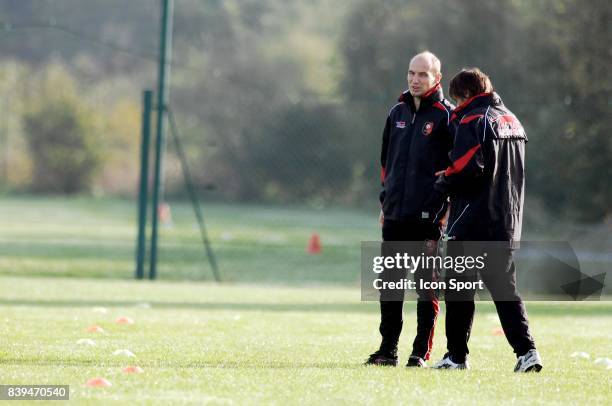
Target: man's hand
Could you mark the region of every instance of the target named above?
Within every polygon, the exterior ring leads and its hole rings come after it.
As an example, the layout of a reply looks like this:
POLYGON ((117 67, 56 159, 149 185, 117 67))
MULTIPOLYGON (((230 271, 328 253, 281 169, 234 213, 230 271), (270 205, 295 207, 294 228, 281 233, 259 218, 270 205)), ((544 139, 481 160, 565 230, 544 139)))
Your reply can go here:
POLYGON ((437 254, 437 248, 438 242, 435 240, 425 240, 424 247, 424 254, 427 256, 433 256, 437 254))
POLYGON ((382 208, 380 211, 379 218, 379 222, 381 225, 382 226, 384 222, 384 214, 382 208))
POLYGON ((445 170, 440 170, 442 171, 435 172, 435 176, 437 177, 445 173, 445 170))

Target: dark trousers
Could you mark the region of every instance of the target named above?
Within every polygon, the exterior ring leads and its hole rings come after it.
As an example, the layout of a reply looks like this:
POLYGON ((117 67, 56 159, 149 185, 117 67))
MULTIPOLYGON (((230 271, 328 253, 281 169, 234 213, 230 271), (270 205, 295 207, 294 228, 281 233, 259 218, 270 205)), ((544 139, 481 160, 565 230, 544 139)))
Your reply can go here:
MULTIPOLYGON (((496 308, 503 330, 507 339, 517 356, 523 355, 528 351, 535 348, 534 340, 530 334, 526 310, 516 287, 516 271, 513 256, 513 250, 496 243, 487 244, 473 243, 449 242, 447 256, 468 255, 472 256, 487 253, 484 269, 478 271, 484 284, 489 291, 496 308), (473 247, 465 251, 465 245, 473 247)), ((445 292, 447 349, 456 362, 462 362, 469 353, 468 344, 475 310, 474 299, 475 290, 465 290, 458 292, 447 289, 445 292)), ((461 281, 472 281, 477 280, 475 272, 466 272, 459 274, 452 272, 447 272, 446 278, 447 286, 451 278, 461 281)))
MULTIPOLYGON (((416 305, 417 311, 417 323, 416 336, 413 343, 412 355, 418 356, 426 360, 429 359, 433 343, 435 324, 439 309, 437 294, 431 291, 424 291, 417 289, 418 300, 416 305)), ((381 318, 379 330, 382 337, 381 350, 393 352, 397 347, 403 324, 403 302, 404 298, 403 291, 394 291, 389 293, 381 290, 380 302, 381 318)), ((405 221, 401 222, 389 220, 385 220, 383 225, 382 232, 383 241, 410 241, 414 243, 406 245, 415 247, 410 254, 416 256, 421 255, 424 241, 427 234, 432 225, 417 221, 405 221)), ((413 276, 415 281, 422 279, 430 280, 431 270, 420 268, 413 276)), ((382 276, 382 280, 397 280, 406 276, 406 272, 394 272, 392 276, 385 271, 382 276)), ((394 255, 388 249, 382 255, 394 255)), ((382 249, 385 251, 385 244, 382 249)))

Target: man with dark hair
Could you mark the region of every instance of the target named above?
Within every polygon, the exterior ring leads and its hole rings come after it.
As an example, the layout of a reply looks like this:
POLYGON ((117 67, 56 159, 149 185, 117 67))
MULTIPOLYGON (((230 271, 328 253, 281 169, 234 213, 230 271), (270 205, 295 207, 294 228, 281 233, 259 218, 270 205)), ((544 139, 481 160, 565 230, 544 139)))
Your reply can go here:
MULTIPOLYGON (((541 371, 542 362, 530 333, 525 307, 516 288, 516 277, 513 252, 520 244, 524 195, 524 157, 527 138, 522 125, 513 113, 505 107, 499 95, 495 92, 488 76, 476 68, 462 70, 450 82, 449 93, 459 106, 454 110, 451 120, 455 127, 454 145, 451 154, 452 164, 444 171, 438 173, 439 177, 435 185, 436 190, 450 195, 451 207, 446 235, 450 249, 467 241, 487 241, 485 249, 489 255, 484 269, 479 272, 492 297, 506 337, 518 359, 514 372, 541 371)), ((454 292, 447 289, 445 293, 446 315, 447 354, 434 367, 442 369, 468 369, 468 343, 474 312, 474 291, 454 292)))
MULTIPOLYGON (((389 112, 383 134, 381 158, 383 189, 380 196, 382 232, 383 242, 402 241, 420 242, 417 255, 424 251, 429 255, 435 252, 440 233, 440 223, 446 211, 445 197, 433 190, 436 172, 446 167, 450 163, 448 153, 453 145, 449 126, 452 106, 443 96, 440 84, 441 76, 440 60, 430 52, 426 51, 415 56, 410 61, 407 78, 409 86, 389 112)), ((368 358, 365 365, 385 365, 396 366, 398 362, 397 347, 403 323, 402 316, 404 292, 390 292, 380 290, 381 319, 379 329, 382 339, 379 349, 368 358)), ((419 298, 417 305, 417 332, 407 367, 425 367, 431 353, 435 323, 439 309, 438 299, 434 292, 417 290, 419 298)), ((422 268, 419 272, 432 272, 422 268)), ((422 276, 415 273, 415 279, 422 276)))

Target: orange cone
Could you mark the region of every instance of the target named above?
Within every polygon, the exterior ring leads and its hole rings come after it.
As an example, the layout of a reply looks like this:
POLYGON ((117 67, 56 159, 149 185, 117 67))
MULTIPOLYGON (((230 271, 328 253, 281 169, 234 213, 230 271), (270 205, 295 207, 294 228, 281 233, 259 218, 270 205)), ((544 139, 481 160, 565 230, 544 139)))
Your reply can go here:
POLYGON ((172 222, 172 217, 170 208, 169 204, 165 203, 160 203, 158 207, 158 218, 162 224, 171 224, 172 222))
POLYGON ((309 240, 307 248, 307 252, 310 254, 320 254, 322 250, 322 248, 320 238, 318 234, 317 233, 313 233, 309 240))
POLYGON ((139 374, 144 372, 143 369, 137 366, 128 366, 124 368, 123 367, 122 372, 129 374, 139 374))
POLYGON ((87 332, 98 333, 104 333, 104 329, 101 327, 97 325, 92 325, 87 328, 87 332))
POLYGON ((492 330, 492 335, 497 336, 504 336, 505 334, 502 328, 500 327, 498 327, 492 330))
POLYGON ((86 382, 85 386, 90 387, 108 387, 112 386, 111 382, 110 382, 104 378, 100 377, 95 377, 90 379, 86 382))
POLYGON ((134 324, 134 320, 128 317, 127 317, 123 316, 125 317, 120 317, 115 320, 115 323, 125 325, 129 325, 134 324))

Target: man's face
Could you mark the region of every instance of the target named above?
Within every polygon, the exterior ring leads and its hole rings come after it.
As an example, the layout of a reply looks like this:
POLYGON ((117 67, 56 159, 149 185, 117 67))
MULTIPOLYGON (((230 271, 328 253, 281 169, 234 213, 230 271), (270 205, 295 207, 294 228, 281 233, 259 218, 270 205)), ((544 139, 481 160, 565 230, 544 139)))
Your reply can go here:
POLYGON ((429 58, 419 56, 412 59, 410 63, 407 78, 410 94, 415 97, 420 97, 433 87, 437 83, 441 80, 441 73, 434 73, 429 58))

